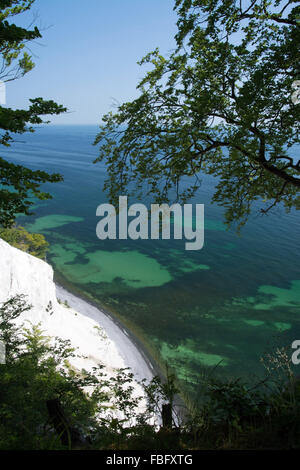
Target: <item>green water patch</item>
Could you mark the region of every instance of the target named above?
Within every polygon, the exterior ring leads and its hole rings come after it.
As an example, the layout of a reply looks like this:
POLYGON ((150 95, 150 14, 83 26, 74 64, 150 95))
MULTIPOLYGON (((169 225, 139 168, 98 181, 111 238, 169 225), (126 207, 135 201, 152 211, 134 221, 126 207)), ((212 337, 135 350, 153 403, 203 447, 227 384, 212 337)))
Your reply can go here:
POLYGON ((179 260, 181 261, 178 266, 178 270, 184 273, 188 273, 191 272, 198 270, 208 270, 211 268, 207 265, 203 264, 199 264, 191 260, 179 260))
POLYGON ((291 281, 291 287, 287 289, 274 286, 266 285, 260 286, 258 289, 258 298, 249 297, 247 300, 252 303, 255 310, 269 310, 275 307, 294 307, 296 306, 300 307, 300 280, 291 281), (261 295, 263 296, 263 300, 259 300, 261 295))
POLYGON ((295 280, 290 282, 290 288, 285 288, 268 285, 263 285, 257 288, 257 295, 246 297, 236 297, 232 298, 231 303, 232 306, 254 310, 273 310, 276 308, 300 308, 300 280, 295 280))
POLYGON ((285 331, 291 329, 292 326, 291 323, 279 322, 274 322, 274 324, 275 328, 279 331, 285 331))
POLYGON ((166 342, 162 342, 160 347, 163 360, 167 362, 176 360, 179 356, 185 363, 186 361, 191 362, 198 363, 210 367, 218 365, 223 367, 227 366, 229 361, 227 357, 218 354, 210 353, 196 349, 195 349, 193 341, 188 340, 183 343, 179 344, 176 348, 172 347, 166 342))
POLYGON ((82 222, 85 218, 67 215, 55 214, 51 214, 53 215, 39 217, 31 224, 26 224, 26 228, 31 232, 37 233, 44 232, 47 230, 56 228, 61 227, 70 223, 77 222, 82 222))
POLYGON ((140 288, 157 286, 161 286, 171 281, 172 277, 168 270, 161 266, 156 259, 143 254, 138 251, 119 251, 113 252, 100 250, 93 252, 84 254, 82 258, 83 262, 78 263, 74 262, 82 249, 68 245, 64 248, 58 246, 53 248, 54 257, 53 261, 70 281, 80 284, 98 283, 111 283, 117 279, 119 279, 129 287, 140 288))
POLYGON ((56 265, 62 267, 67 264, 70 263, 74 262, 74 261, 78 255, 83 253, 86 251, 79 246, 77 246, 72 244, 68 244, 64 246, 63 246, 59 244, 55 244, 51 246, 52 261, 53 260, 55 264, 56 265))
POLYGON ((246 319, 245 318, 244 322, 249 325, 254 327, 258 327, 264 325, 265 323, 264 321, 258 320, 248 319, 250 320, 246 319))
POLYGON ((188 273, 192 273, 198 271, 207 271, 212 268, 207 264, 200 262, 203 258, 200 253, 184 252, 172 248, 163 252, 159 251, 155 252, 155 255, 166 268, 174 274, 174 277, 183 275, 188 273))

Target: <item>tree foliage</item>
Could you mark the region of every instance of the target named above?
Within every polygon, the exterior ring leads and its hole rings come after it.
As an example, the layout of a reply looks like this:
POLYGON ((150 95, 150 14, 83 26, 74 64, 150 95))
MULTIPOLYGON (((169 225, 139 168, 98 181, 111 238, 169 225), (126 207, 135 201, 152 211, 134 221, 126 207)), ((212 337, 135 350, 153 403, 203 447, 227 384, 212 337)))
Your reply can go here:
POLYGON ((129 434, 138 435, 142 433, 150 435, 155 434, 155 426, 150 426, 149 422, 153 416, 158 396, 167 399, 172 392, 164 387, 160 390, 160 381, 149 385, 149 408, 142 412, 137 408, 143 397, 134 394, 133 375, 128 369, 117 369, 112 377, 103 372, 103 365, 99 364, 91 372, 74 368, 70 363, 72 358, 81 357, 68 340, 63 340, 57 337, 51 338, 45 335, 40 324, 25 323, 16 322, 23 313, 31 309, 23 295, 18 295, 0 304, 0 341, 5 344, 6 352, 5 364, 0 364, 0 449, 58 449, 65 448, 54 429, 48 414, 46 404, 48 400, 59 400, 70 424, 76 428, 79 434, 86 437, 84 446, 96 448, 115 447, 118 441, 125 447, 129 434))
MULTIPOLYGON (((6 227, 13 224, 16 214, 30 214, 30 206, 34 203, 29 199, 33 196, 39 199, 49 199, 51 194, 41 191, 42 183, 62 181, 62 177, 58 174, 50 174, 40 170, 34 171, 24 166, 11 163, 7 158, 0 157, 0 224, 6 227)), ((27 43, 41 37, 41 33, 38 28, 28 29, 17 26, 11 21, 13 17, 30 9, 35 0, 0 0, 0 53, 2 60, 0 71, 0 79, 5 82, 22 77, 35 66, 30 55, 26 48, 27 43)), ((40 97, 29 100, 30 104, 27 110, 19 109, 12 109, 6 106, 0 106, 0 145, 9 146, 14 140, 15 135, 34 131, 33 125, 43 124, 43 116, 58 114, 67 111, 64 107, 51 100, 45 100, 40 97)))
POLYGON ((35 233, 30 233, 26 231, 24 227, 19 226, 15 226, 10 228, 0 228, 0 238, 1 238, 14 247, 19 249, 44 260, 46 258, 46 254, 48 250, 49 244, 45 239, 44 235, 35 233))
POLYGON ((169 426, 161 426, 157 419, 162 411, 162 405, 166 403, 174 404, 174 397, 178 392, 174 375, 168 370, 165 382, 155 376, 150 383, 141 381, 148 402, 144 409, 137 408, 143 398, 133 393, 133 374, 126 369, 117 370, 113 376, 107 376, 101 363, 90 372, 74 368, 71 364, 71 359, 78 355, 69 341, 46 336, 40 324, 21 323, 19 316, 32 308, 27 304, 25 296, 20 295, 12 298, 0 305, 0 341, 6 345, 6 364, 0 364, 0 450, 87 449, 137 450, 204 449, 263 449, 300 448, 300 382, 293 374, 290 358, 290 348, 277 348, 275 352, 266 354, 263 360, 267 373, 259 382, 254 382, 253 376, 247 385, 239 379, 221 381, 210 374, 199 374, 199 402, 181 411, 169 426), (72 427, 81 438, 79 444, 72 441, 62 442, 60 434, 50 418, 47 406, 48 401, 59 401, 64 415, 66 428, 72 427))
POLYGON ((138 85, 139 97, 118 107, 117 112, 105 115, 95 144, 100 144, 100 153, 96 161, 106 161, 108 176, 105 186, 111 200, 116 202, 118 195, 134 188, 129 194, 140 194, 145 190, 158 202, 166 202, 175 189, 177 199, 185 201, 196 192, 201 184, 201 175, 208 174, 216 176, 216 187, 213 200, 226 208, 225 217, 227 223, 245 224, 255 200, 260 203, 260 210, 265 213, 281 201, 287 210, 299 206, 300 164, 290 151, 299 140, 299 104, 291 99, 293 82, 300 78, 299 59, 300 28, 298 21, 300 10, 295 1, 265 0, 177 0, 174 5, 178 15, 176 42, 176 50, 166 59, 157 49, 144 57, 140 63, 150 65, 151 69, 138 85))

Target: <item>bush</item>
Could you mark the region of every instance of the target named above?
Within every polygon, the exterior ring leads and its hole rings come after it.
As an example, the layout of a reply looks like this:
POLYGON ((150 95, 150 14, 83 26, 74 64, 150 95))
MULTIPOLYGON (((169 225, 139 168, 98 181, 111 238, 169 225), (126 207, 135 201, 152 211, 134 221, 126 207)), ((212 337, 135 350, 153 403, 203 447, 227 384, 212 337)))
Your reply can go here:
POLYGON ((5 228, 0 228, 0 237, 5 241, 14 247, 26 252, 41 259, 45 260, 49 245, 44 236, 41 234, 30 233, 25 230, 25 228, 18 226, 19 227, 5 228))

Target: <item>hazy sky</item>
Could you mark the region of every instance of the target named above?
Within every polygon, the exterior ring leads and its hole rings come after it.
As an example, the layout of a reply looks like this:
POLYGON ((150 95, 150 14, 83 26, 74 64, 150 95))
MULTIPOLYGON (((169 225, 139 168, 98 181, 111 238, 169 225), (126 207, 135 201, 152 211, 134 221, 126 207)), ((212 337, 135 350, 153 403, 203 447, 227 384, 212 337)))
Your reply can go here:
POLYGON ((174 0, 36 0, 31 10, 27 13, 13 19, 18 24, 28 26, 37 14, 35 22, 42 32, 44 38, 28 45, 34 54, 35 69, 22 78, 7 84, 7 106, 14 108, 23 108, 28 106, 28 99, 41 96, 46 99, 52 99, 68 107, 71 113, 51 119, 54 124, 87 124, 100 122, 102 114, 112 109, 114 99, 120 102, 130 100, 137 96, 136 85, 143 76, 145 68, 138 66, 136 62, 158 45, 163 55, 175 47, 174 36, 176 29, 176 16, 173 10, 174 0))

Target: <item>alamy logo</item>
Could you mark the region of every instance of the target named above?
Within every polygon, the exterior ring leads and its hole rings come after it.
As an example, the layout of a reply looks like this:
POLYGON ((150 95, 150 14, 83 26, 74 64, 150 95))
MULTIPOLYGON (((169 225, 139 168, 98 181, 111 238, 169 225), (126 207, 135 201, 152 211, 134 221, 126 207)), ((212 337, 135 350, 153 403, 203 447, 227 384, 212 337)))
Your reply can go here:
POLYGON ((119 208, 118 212, 112 204, 102 204, 98 206, 96 213, 102 219, 97 223, 96 233, 98 238, 102 240, 109 239, 114 240, 118 238, 124 240, 129 238, 133 240, 141 239, 146 240, 150 238, 153 240, 161 238, 170 240, 172 231, 173 238, 179 240, 184 238, 189 241, 185 243, 185 250, 201 250, 204 244, 204 204, 195 204, 195 214, 193 214, 193 204, 184 204, 183 208, 178 204, 173 204, 171 207, 166 204, 151 204, 150 217, 150 224, 148 209, 144 204, 133 204, 128 209, 127 196, 119 196, 119 208), (134 218, 129 222, 128 217, 134 218), (171 232, 171 224, 174 228, 171 232))
POLYGON ((6 362, 6 349, 5 344, 4 342, 0 340, 0 364, 5 364, 6 362))
POLYGON ((300 363, 300 340, 294 340, 291 346, 292 349, 296 349, 295 350, 292 355, 291 360, 294 365, 299 365, 300 363))

